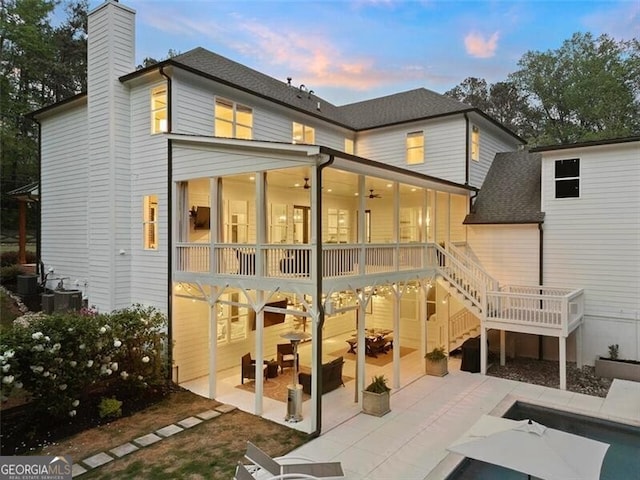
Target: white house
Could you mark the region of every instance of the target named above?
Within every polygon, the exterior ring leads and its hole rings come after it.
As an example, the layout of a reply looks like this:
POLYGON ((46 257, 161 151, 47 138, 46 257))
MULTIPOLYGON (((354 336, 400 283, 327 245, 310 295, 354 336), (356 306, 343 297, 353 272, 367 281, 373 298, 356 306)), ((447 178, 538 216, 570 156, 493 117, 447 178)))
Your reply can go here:
MULTIPOLYGON (((241 359, 248 352, 256 361, 252 412, 264 413, 262 361, 274 358, 283 333, 294 330, 311 334, 311 432, 322 428, 322 364, 331 358, 322 348, 353 334, 357 345, 367 345, 372 330, 383 331, 392 342, 392 384, 397 389, 422 372, 408 372, 401 348, 418 358, 435 345, 457 348, 467 336, 498 328, 502 353, 519 348, 504 331, 556 336, 562 372, 566 359, 566 339, 588 319, 577 360, 588 362, 614 340, 624 346, 636 359, 638 346, 638 286, 638 203, 637 191, 615 193, 630 202, 625 208, 605 192, 617 170, 625 173, 615 181, 638 186, 637 142, 577 147, 575 151, 547 149, 534 156, 518 153, 524 141, 481 111, 423 88, 344 106, 332 105, 307 87, 275 79, 201 48, 137 71, 134 64, 134 11, 119 2, 109 0, 89 13, 88 92, 33 113, 41 128, 42 262, 71 284, 83 285, 90 304, 105 312, 137 302, 158 307, 169 315, 174 381, 206 380, 208 396, 218 397, 226 380, 240 383, 241 359), (507 212, 510 222, 495 221, 492 203, 484 200, 500 183, 496 161, 514 174, 510 187, 540 200, 520 216, 507 212), (566 213, 572 199, 554 199, 554 161, 580 157, 580 213, 585 222, 574 228, 566 213), (595 260, 589 253, 608 221, 620 231, 633 221, 624 235, 598 249, 603 258, 595 260), (520 182, 524 171, 542 178, 541 190, 520 182), (591 198, 588 177, 603 167, 592 179, 602 185, 591 198), (617 168, 605 168, 597 160, 604 151, 617 168), (622 271, 606 271, 615 253, 622 271), (602 322, 616 322, 620 337, 602 322), (500 283, 530 286, 501 289, 500 283)), ((370 372, 364 347, 351 354, 343 340, 344 356, 350 355, 356 393, 361 391, 370 372)), ((486 368, 485 341, 481 367, 486 368)))

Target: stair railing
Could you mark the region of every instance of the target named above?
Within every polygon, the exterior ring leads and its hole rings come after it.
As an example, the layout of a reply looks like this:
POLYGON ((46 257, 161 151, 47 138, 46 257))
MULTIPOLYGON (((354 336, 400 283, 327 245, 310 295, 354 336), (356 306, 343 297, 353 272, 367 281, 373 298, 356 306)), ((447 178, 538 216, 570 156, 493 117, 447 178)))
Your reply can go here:
POLYGON ((484 291, 496 291, 500 288, 497 280, 490 276, 484 269, 469 258, 458 251, 453 252, 452 249, 446 249, 439 245, 434 244, 439 271, 447 281, 456 287, 463 295, 467 299, 478 308, 482 309, 484 291))

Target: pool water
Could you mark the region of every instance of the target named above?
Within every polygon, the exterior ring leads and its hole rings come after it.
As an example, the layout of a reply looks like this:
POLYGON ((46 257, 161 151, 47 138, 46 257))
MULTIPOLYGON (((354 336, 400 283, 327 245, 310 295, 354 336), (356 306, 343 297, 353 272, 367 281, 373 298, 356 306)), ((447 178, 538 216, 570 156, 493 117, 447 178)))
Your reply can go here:
MULTIPOLYGON (((640 428, 584 416, 516 402, 506 413, 503 417, 515 420, 531 419, 543 425, 560 430, 610 444, 603 462, 600 480, 640 480, 640 428)), ((447 478, 447 480, 506 480, 527 478, 525 474, 502 467, 466 458, 447 478)))

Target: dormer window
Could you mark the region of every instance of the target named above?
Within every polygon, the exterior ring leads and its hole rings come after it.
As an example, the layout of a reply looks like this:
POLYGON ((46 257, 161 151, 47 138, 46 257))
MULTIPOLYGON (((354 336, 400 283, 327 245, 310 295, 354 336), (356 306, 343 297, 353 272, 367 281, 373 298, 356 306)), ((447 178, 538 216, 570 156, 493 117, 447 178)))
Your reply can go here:
POLYGON ((244 139, 252 139, 252 133, 253 113, 251 108, 222 98, 216 98, 215 103, 215 136, 222 137, 244 139))
POLYGON ((480 161, 480 131, 478 127, 474 125, 472 128, 471 137, 471 159, 475 161, 480 161))
POLYGON ((315 144, 315 131, 312 127, 299 123, 293 122, 293 143, 300 144, 315 144))
POLYGON ((408 165, 420 164, 424 163, 424 135, 423 131, 417 131, 408 133, 406 139, 406 161, 408 165))
POLYGON ((168 127, 167 118, 167 90, 165 85, 152 89, 151 96, 151 133, 154 134, 167 132, 168 127))

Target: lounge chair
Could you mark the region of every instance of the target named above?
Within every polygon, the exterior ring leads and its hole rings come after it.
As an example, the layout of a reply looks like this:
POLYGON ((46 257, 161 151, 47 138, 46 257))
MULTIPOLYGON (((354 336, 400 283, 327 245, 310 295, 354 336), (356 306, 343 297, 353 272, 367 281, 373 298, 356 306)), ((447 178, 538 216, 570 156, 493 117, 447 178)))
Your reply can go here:
POLYGON ((319 480, 318 477, 310 476, 312 475, 290 473, 281 475, 271 476, 269 473, 268 476, 264 476, 254 477, 247 467, 239 461, 238 463, 235 475, 233 480, 256 480, 256 478, 260 478, 260 480, 285 480, 292 479, 290 480, 298 479, 319 480))
POLYGON ((290 456, 273 458, 249 441, 248 441, 245 456, 246 459, 253 463, 256 468, 256 473, 259 475, 261 470, 269 473, 277 478, 278 475, 297 474, 301 477, 284 477, 287 478, 310 478, 303 475, 307 475, 313 478, 344 478, 344 473, 340 462, 318 462, 302 457, 294 457, 290 456))
POLYGON ((291 343, 284 344, 277 344, 277 361, 280 368, 281 374, 285 367, 294 367, 295 359, 293 351, 293 347, 291 343))

